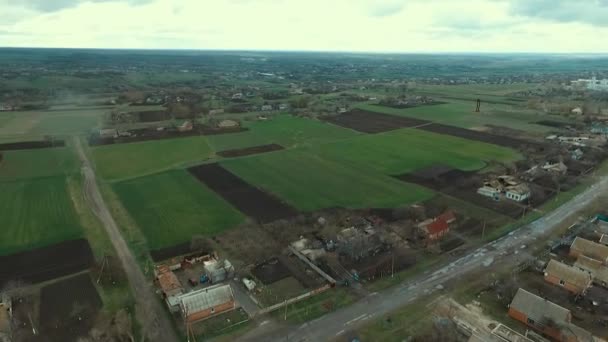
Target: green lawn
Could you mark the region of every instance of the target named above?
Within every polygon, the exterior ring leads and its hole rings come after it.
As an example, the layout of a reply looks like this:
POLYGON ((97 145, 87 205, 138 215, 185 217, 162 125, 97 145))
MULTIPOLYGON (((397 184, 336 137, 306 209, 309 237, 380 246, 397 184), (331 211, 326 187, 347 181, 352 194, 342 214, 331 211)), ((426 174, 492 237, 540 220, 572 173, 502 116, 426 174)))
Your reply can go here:
POLYGON ((189 241, 193 235, 212 236, 237 225, 244 220, 244 216, 212 191, 199 182, 184 170, 175 170, 113 184, 113 188, 123 204, 144 234, 146 238, 150 249, 157 249, 170 246, 189 241))
POLYGON ((2 229, 0 229, 0 255, 9 254, 24 250, 35 248, 83 236, 79 220, 67 191, 65 177, 49 177, 45 178, 31 179, 26 181, 0 182, 0 215, 2 223, 2 229))
POLYGON ((337 206, 352 208, 375 207, 393 207, 408 204, 427 199, 432 196, 432 192, 419 186, 405 183, 369 169, 359 170, 350 166, 322 158, 316 155, 296 150, 290 150, 223 161, 222 165, 248 182, 275 194, 295 207, 301 210, 308 211, 337 206))
POLYGON ((443 164, 463 170, 477 170, 483 168, 487 161, 511 162, 522 157, 515 151, 507 148, 446 135, 437 134, 414 129, 403 129, 374 135, 365 135, 339 142, 323 145, 313 149, 319 154, 328 159, 340 161, 358 168, 372 168, 388 175, 395 175, 409 172, 436 164, 443 164))
POLYGON ((51 148, 47 149, 25 150, 3 152, 5 158, 0 163, 0 181, 52 176, 77 173, 79 169, 78 162, 74 153, 70 148, 51 148))
POLYGON ((111 180, 130 178, 165 170, 184 163, 205 160, 213 154, 204 137, 193 137, 172 139, 122 144, 108 145, 92 148, 92 153, 97 170, 104 179, 111 180))

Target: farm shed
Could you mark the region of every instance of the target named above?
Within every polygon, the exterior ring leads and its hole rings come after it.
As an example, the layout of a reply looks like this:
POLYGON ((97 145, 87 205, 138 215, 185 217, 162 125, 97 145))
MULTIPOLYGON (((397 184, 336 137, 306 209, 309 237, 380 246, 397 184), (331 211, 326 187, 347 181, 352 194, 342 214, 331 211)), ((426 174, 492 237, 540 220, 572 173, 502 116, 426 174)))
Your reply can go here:
POLYGON ((215 315, 235 309, 236 305, 232 289, 230 285, 216 285, 188 293, 179 297, 180 304, 180 308, 185 319, 190 323, 191 323, 203 320, 215 315))
POLYGON ((584 294, 591 285, 592 281, 591 275, 587 272, 578 268, 560 262, 552 259, 548 264, 544 272, 544 280, 557 286, 560 286, 569 291, 575 294, 584 294))
POLYGON ((578 257, 578 258, 574 266, 591 274, 594 282, 604 287, 608 287, 608 268, 599 261, 582 255, 578 257))
POLYGON ((608 264, 608 246, 603 245, 580 237, 576 237, 570 247, 570 255, 577 258, 581 255, 584 255, 590 258, 600 261, 605 264, 608 264))
POLYGON ((99 136, 102 138, 117 138, 119 135, 117 129, 100 129, 99 132, 99 136))
POLYGON ((183 288, 177 277, 174 272, 170 270, 168 266, 162 266, 157 268, 156 273, 157 281, 160 287, 166 302, 169 308, 176 308, 179 303, 179 296, 183 294, 183 288))
POLYGON ((234 273, 234 268, 232 264, 227 260, 211 260, 204 262, 204 269, 212 284, 215 284, 223 281, 228 278, 232 277, 234 273))

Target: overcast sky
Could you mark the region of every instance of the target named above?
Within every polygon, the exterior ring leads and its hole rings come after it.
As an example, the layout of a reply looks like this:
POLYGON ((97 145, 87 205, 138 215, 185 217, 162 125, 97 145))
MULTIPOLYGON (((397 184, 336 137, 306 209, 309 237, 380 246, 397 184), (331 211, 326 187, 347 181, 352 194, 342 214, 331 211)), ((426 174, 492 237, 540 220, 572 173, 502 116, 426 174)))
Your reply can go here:
POLYGON ((30 47, 140 48, 294 50, 401 52, 581 52, 608 53, 608 0, 0 0, 0 46, 30 47))

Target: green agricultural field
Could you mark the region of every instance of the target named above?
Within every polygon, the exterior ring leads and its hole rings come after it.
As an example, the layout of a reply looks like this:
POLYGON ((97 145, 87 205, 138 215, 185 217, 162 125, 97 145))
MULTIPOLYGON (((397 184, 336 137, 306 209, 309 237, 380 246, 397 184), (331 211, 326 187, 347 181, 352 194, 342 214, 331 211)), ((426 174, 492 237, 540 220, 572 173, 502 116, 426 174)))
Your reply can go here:
POLYGON ((436 164, 442 164, 463 170, 477 170, 485 167, 487 161, 512 162, 522 157, 512 149, 451 136, 432 133, 414 129, 402 129, 375 135, 363 135, 347 140, 324 145, 311 149, 325 158, 338 161, 360 169, 372 168, 388 175, 395 175, 409 172, 436 164))
POLYGON ((315 145, 320 143, 338 140, 352 137, 360 134, 354 131, 317 120, 297 117, 285 115, 275 117, 268 121, 256 121, 247 126, 257 135, 268 138, 273 142, 281 145, 285 147, 293 147, 315 145))
POLYGON ((523 109, 514 109, 507 105, 499 104, 490 104, 488 103, 482 104, 482 113, 475 113, 475 101, 451 101, 450 103, 438 105, 422 106, 412 108, 400 109, 393 108, 370 104, 361 104, 356 107, 366 110, 395 115, 417 118, 465 128, 473 128, 488 125, 500 126, 534 132, 543 133, 551 130, 551 128, 544 126, 530 123, 542 120, 556 120, 555 116, 550 116, 531 112, 523 109))
POLYGON ((149 249, 158 249, 190 241, 193 235, 212 236, 237 225, 244 220, 244 216, 212 191, 207 188, 184 170, 174 170, 150 176, 143 177, 113 184, 114 190, 119 197, 124 206, 135 220, 147 239, 149 249))
POLYGON ((74 209, 72 201, 67 191, 67 185, 64 177, 49 177, 45 178, 31 179, 25 181, 0 182, 0 213, 2 230, 0 228, 0 255, 10 254, 23 250, 35 248, 79 237, 83 234, 80 226, 79 219, 74 209))
POLYGON ((377 207, 394 207, 427 199, 432 196, 432 192, 416 185, 405 183, 369 169, 362 170, 298 150, 290 150, 223 161, 221 164, 235 174, 252 184, 273 193, 300 210, 309 211, 325 208, 339 206, 350 208, 377 207))
POLYGON ((257 134, 252 131, 245 131, 245 132, 229 134, 211 135, 206 137, 207 140, 213 151, 218 152, 226 150, 237 149, 273 143, 272 138, 257 134))
POLYGON ((0 136, 10 137, 11 136, 24 140, 24 138, 41 137, 48 135, 56 136, 72 134, 86 134, 93 128, 98 127, 101 119, 108 109, 89 109, 84 108, 76 110, 56 111, 29 111, 19 112, 9 117, 4 114, 0 114, 0 136))
POLYGON ((169 169, 184 163, 208 159, 213 154, 204 137, 195 136, 193 137, 150 141, 134 143, 107 145, 92 148, 92 153, 97 170, 105 180, 114 180, 135 177, 169 169))
POLYGON ((24 179, 40 177, 75 174, 79 171, 79 167, 77 159, 73 151, 69 148, 51 148, 47 149, 8 151, 3 152, 4 158, 0 163, 0 181, 24 179))

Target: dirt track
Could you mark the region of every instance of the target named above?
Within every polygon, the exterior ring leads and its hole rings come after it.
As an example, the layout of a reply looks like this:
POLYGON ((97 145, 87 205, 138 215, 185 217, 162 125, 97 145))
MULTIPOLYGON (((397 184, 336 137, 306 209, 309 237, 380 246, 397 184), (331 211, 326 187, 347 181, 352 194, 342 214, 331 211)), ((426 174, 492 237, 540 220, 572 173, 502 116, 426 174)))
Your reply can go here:
POLYGON ((82 172, 85 179, 84 190, 84 196, 88 205, 101 222, 110 238, 125 271, 127 275, 136 304, 136 310, 137 318, 147 336, 150 341, 169 342, 177 342, 178 338, 169 319, 153 289, 146 279, 118 228, 116 223, 110 213, 96 183, 96 177, 87 156, 84 151, 79 138, 75 136, 74 143, 82 164, 82 172))

